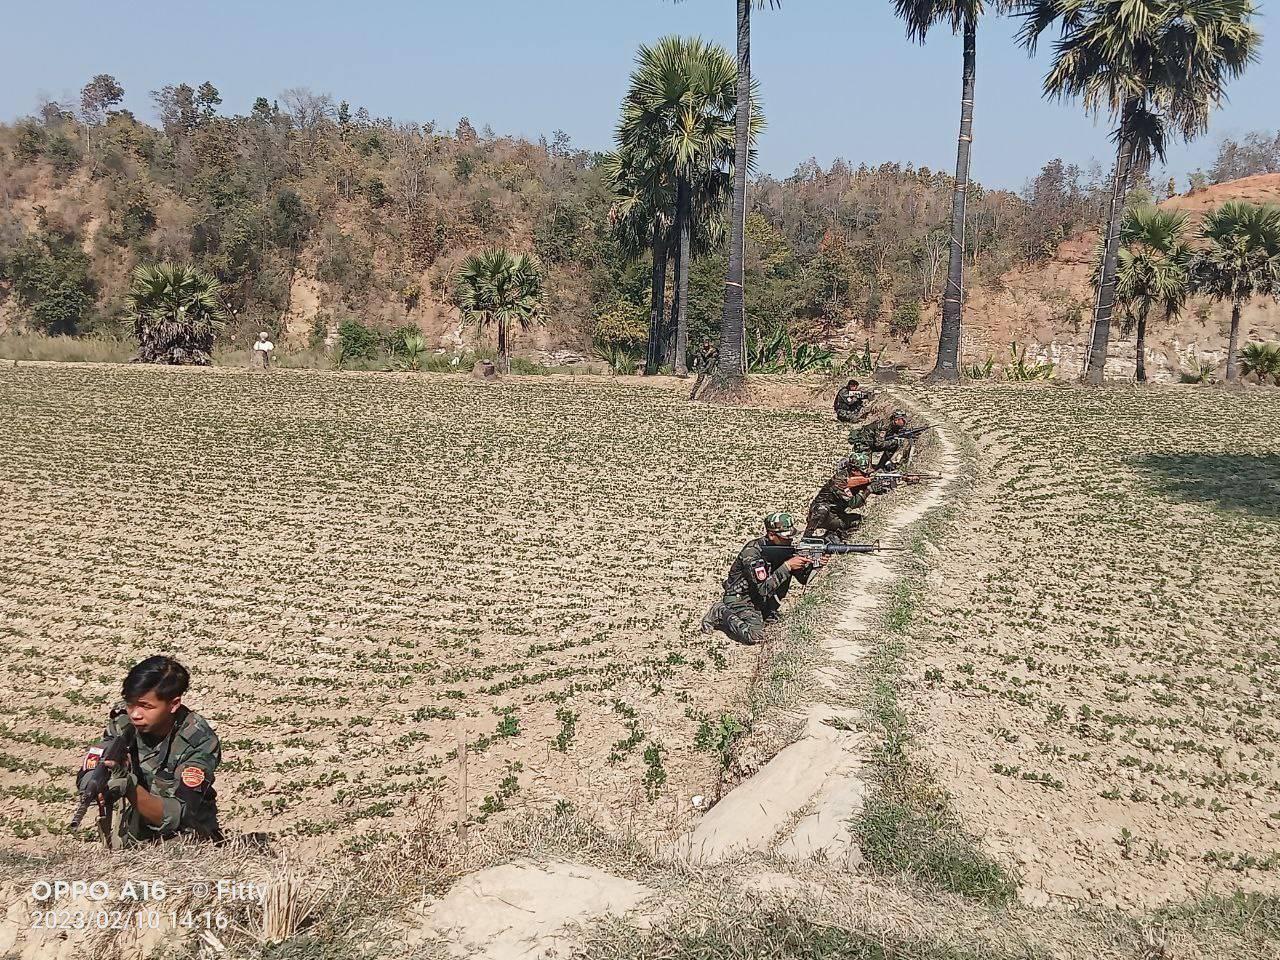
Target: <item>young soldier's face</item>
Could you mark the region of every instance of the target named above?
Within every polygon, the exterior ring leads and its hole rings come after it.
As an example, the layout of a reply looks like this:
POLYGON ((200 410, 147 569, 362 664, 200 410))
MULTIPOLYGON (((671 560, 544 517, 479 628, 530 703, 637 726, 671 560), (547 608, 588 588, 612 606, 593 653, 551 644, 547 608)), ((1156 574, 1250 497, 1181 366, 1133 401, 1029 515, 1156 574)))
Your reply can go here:
POLYGON ((127 703, 129 719, 137 731, 147 733, 166 732, 171 725, 173 716, 180 706, 181 697, 166 701, 157 696, 153 690, 127 703))

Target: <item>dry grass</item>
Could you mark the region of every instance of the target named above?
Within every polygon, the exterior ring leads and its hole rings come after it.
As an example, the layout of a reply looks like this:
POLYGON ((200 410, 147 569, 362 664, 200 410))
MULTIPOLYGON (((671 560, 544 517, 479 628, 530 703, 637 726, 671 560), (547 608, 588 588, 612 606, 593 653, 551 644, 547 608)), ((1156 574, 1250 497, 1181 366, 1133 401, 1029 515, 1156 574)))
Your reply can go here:
POLYGON ((46 361, 119 363, 128 362, 136 352, 136 345, 126 340, 94 336, 72 337, 10 332, 0 335, 0 359, 19 361, 46 361))

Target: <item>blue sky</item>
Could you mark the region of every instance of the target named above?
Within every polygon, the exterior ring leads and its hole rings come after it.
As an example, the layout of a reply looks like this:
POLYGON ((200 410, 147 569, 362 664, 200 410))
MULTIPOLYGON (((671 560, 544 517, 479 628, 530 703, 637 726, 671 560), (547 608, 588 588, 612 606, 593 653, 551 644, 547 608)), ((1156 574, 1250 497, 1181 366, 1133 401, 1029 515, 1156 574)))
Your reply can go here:
MULTIPOLYGON (((223 0, 217 3, 64 1, 56 4, 16 4, 6 11, 5 57, 0 58, 0 118, 8 120, 33 111, 40 97, 73 98, 85 80, 97 72, 113 73, 126 88, 126 105, 147 118, 153 115, 147 92, 168 83, 211 81, 222 91, 225 109, 244 112, 258 95, 274 96, 287 87, 304 86, 397 119, 428 121, 450 128, 463 115, 498 132, 536 137, 562 128, 583 148, 607 148, 636 45, 669 33, 701 34, 733 48, 735 4, 729 0, 567 0, 454 3, 441 0, 370 0, 364 4, 326 0, 223 0)), ((888 1, 785 0, 780 10, 758 12, 753 19, 753 71, 760 82, 769 127, 760 146, 762 170, 781 176, 812 155, 825 165, 839 155, 856 163, 894 160, 949 169, 953 168, 959 93, 959 40, 940 32, 924 47, 908 44, 888 1)), ((1084 116, 1077 105, 1048 103, 1039 96, 1045 57, 1033 63, 1012 43, 1013 22, 990 18, 980 32, 973 174, 988 186, 1017 187, 1055 156, 1084 165, 1109 159, 1108 129, 1084 116)), ((1219 136, 1280 127, 1280 62, 1263 53, 1199 142, 1171 149, 1169 168, 1182 182, 1190 169, 1211 163, 1219 136)))

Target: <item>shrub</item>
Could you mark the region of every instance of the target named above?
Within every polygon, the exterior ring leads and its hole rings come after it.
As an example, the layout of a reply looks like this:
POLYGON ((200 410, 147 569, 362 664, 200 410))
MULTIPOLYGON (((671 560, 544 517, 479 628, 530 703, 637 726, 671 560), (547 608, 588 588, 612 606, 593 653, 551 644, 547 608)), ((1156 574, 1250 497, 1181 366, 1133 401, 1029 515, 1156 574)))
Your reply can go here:
POLYGON ((893 311, 890 322, 890 329, 892 334, 902 338, 905 342, 918 329, 921 318, 921 306, 919 300, 909 299, 896 304, 893 311))
POLYGON ((374 360, 377 354, 378 337, 375 331, 354 318, 348 318, 339 323, 336 360, 340 365, 357 360, 374 360))

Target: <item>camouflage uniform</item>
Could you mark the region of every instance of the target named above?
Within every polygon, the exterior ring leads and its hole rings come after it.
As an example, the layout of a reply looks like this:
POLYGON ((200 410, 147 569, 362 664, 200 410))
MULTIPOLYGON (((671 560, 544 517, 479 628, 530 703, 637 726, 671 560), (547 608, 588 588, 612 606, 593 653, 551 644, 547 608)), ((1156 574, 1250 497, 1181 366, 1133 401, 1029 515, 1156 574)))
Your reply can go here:
POLYGON ((863 453, 868 455, 879 454, 878 468, 882 468, 888 465, 899 451, 905 448, 907 441, 896 437, 897 430, 893 426, 891 421, 874 421, 859 428, 851 429, 849 436, 849 441, 854 452, 863 453))
POLYGON ((873 392, 859 387, 851 388, 847 385, 839 390, 835 398, 834 407, 836 417, 839 422, 846 423, 855 423, 862 417, 864 405, 873 398, 873 392))
POLYGON ((805 539, 820 538, 830 542, 842 542, 848 534, 856 533, 863 521, 862 510, 871 495, 881 495, 888 492, 888 487, 869 475, 866 456, 854 454, 839 463, 834 475, 820 490, 810 505, 804 535, 805 539))
MULTIPOLYGON (((205 719, 182 705, 176 714, 174 728, 168 736, 160 737, 139 733, 130 752, 130 764, 116 767, 107 787, 111 802, 120 801, 121 807, 116 827, 117 835, 125 846, 185 834, 217 841, 223 840, 218 824, 214 775, 222 754, 219 739, 205 719), (163 820, 158 826, 146 822, 132 805, 123 799, 132 775, 140 786, 163 800, 163 820)), ((126 705, 122 702, 113 708, 104 735, 104 742, 125 733, 130 726, 126 705)), ((91 765, 86 757, 85 770, 91 765)))
POLYGON ((709 341, 705 341, 699 351, 693 358, 693 366, 697 376, 690 394, 690 400, 694 400, 705 382, 711 375, 718 361, 718 349, 709 341))
POLYGON ((804 569, 793 573, 785 565, 786 556, 766 553, 764 548, 770 544, 766 536, 746 543, 732 564, 723 586, 723 596, 708 611, 703 620, 704 630, 721 629, 740 644, 755 644, 762 641, 766 620, 774 620, 793 579, 805 584, 817 568, 804 569))

